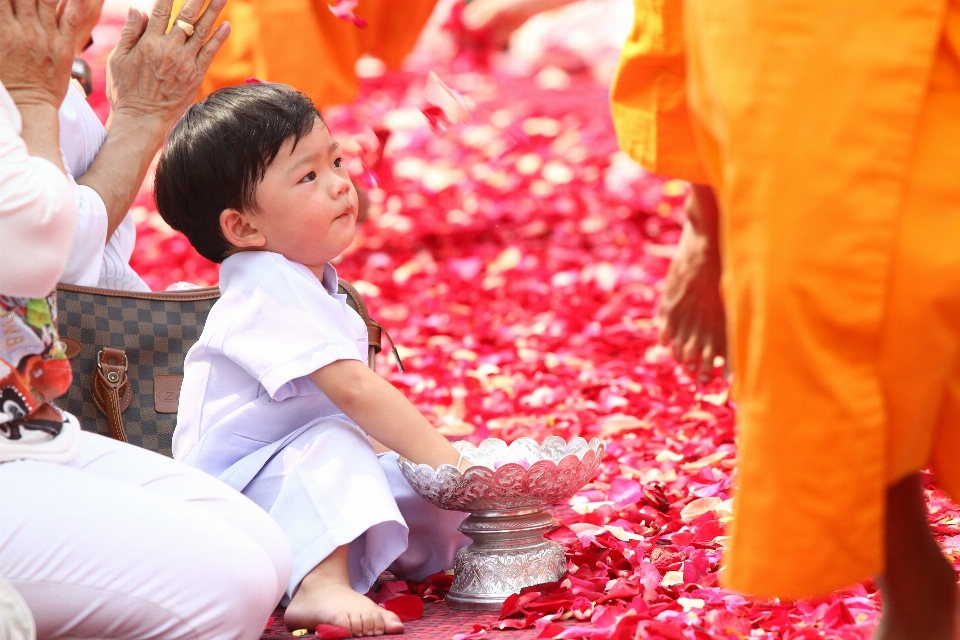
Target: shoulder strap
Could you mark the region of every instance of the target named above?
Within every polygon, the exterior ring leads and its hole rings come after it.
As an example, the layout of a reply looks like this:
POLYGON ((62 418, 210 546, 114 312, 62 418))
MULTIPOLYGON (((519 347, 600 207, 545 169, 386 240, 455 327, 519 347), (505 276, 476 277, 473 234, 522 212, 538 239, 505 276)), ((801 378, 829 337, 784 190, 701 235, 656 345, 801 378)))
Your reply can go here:
POLYGON ((381 334, 389 340, 393 354, 400 372, 405 372, 396 346, 386 330, 375 320, 371 319, 367 306, 359 292, 346 280, 338 278, 338 290, 347 296, 348 303, 361 317, 367 327, 368 335, 368 364, 371 369, 375 368, 374 356, 382 350, 381 334))

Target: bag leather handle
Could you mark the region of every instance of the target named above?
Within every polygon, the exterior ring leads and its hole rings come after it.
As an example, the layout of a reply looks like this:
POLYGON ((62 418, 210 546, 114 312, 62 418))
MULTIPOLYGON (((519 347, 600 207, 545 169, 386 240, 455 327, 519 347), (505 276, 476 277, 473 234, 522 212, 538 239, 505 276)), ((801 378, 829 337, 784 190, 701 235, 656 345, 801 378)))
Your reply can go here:
POLYGON ((404 369, 397 349, 392 339, 382 325, 370 317, 368 308, 359 292, 346 280, 338 278, 339 291, 348 296, 348 303, 361 317, 367 327, 368 335, 368 366, 375 371, 375 355, 382 350, 381 334, 385 335, 390 343, 399 371, 403 373, 404 369))
POLYGON ((124 350, 105 347, 97 354, 97 367, 94 373, 92 387, 92 394, 97 408, 107 419, 110 432, 112 437, 123 442, 128 442, 122 418, 122 412, 129 406, 132 399, 132 392, 127 373, 127 358, 124 350))
POLYGON ((369 317, 365 319, 368 329, 368 336, 376 335, 376 341, 370 343, 370 347, 375 350, 375 353, 379 353, 382 349, 381 342, 381 333, 385 336, 390 343, 392 353, 395 359, 399 372, 404 374, 405 370, 400 358, 399 352, 394 342, 385 328, 376 321, 369 317))

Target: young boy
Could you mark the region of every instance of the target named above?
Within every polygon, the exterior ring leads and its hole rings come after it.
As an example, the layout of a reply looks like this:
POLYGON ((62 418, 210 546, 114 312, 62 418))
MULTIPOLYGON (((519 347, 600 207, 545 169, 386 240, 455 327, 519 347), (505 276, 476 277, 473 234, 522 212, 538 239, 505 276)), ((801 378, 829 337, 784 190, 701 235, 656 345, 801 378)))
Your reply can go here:
POLYGON ((347 248, 354 238, 358 198, 328 129, 308 97, 280 84, 254 84, 221 89, 191 108, 173 130, 157 167, 155 191, 159 212, 172 227, 183 232, 201 255, 221 264, 221 297, 212 309, 200 339, 186 357, 177 428, 173 437, 174 457, 222 479, 268 511, 285 531, 294 552, 294 570, 286 595, 285 621, 290 628, 312 628, 322 623, 347 627, 355 636, 402 632, 400 619, 363 596, 384 569, 415 579, 452 567, 455 551, 469 541, 456 530, 465 514, 439 510, 415 495, 399 473, 396 453, 376 454, 366 434, 409 459, 434 466, 462 463, 458 453, 393 386, 366 367, 367 335, 364 323, 337 291, 337 274, 329 262, 347 248))

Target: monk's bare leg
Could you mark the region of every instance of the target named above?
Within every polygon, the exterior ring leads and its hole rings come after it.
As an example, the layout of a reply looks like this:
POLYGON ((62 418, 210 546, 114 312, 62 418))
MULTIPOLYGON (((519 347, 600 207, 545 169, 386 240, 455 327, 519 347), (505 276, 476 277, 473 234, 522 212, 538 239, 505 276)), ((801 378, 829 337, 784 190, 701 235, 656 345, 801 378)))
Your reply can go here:
POLYGON ((887 489, 885 526, 886 532, 885 556, 886 574, 878 579, 882 597, 882 616, 873 640, 956 640, 955 611, 957 604, 957 577, 951 565, 944 556, 929 527, 920 474, 914 474, 887 489))
POLYGON ((303 580, 285 612, 284 621, 290 630, 303 629, 314 630, 319 623, 343 627, 351 631, 354 637, 401 633, 405 627, 395 614, 381 607, 365 596, 353 590, 350 583, 348 565, 348 546, 344 545, 338 548, 312 570, 303 580))

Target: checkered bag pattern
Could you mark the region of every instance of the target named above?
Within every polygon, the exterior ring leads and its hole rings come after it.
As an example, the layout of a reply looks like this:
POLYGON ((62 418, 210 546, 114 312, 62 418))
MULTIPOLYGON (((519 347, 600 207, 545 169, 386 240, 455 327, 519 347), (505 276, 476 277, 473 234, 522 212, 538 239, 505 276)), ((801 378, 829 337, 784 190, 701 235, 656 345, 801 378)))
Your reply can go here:
POLYGON ((127 373, 133 394, 130 406, 121 414, 130 443, 170 456, 172 435, 176 422, 176 413, 159 413, 155 411, 154 380, 157 375, 182 375, 184 358, 190 347, 198 340, 209 312, 220 294, 217 286, 185 291, 154 293, 123 292, 61 284, 58 288, 58 327, 61 339, 69 339, 79 344, 80 352, 72 357, 73 381, 66 395, 55 401, 58 406, 78 417, 83 429, 110 436, 107 419, 96 407, 92 392, 93 377, 97 366, 97 354, 104 347, 124 349, 128 360, 127 373))

